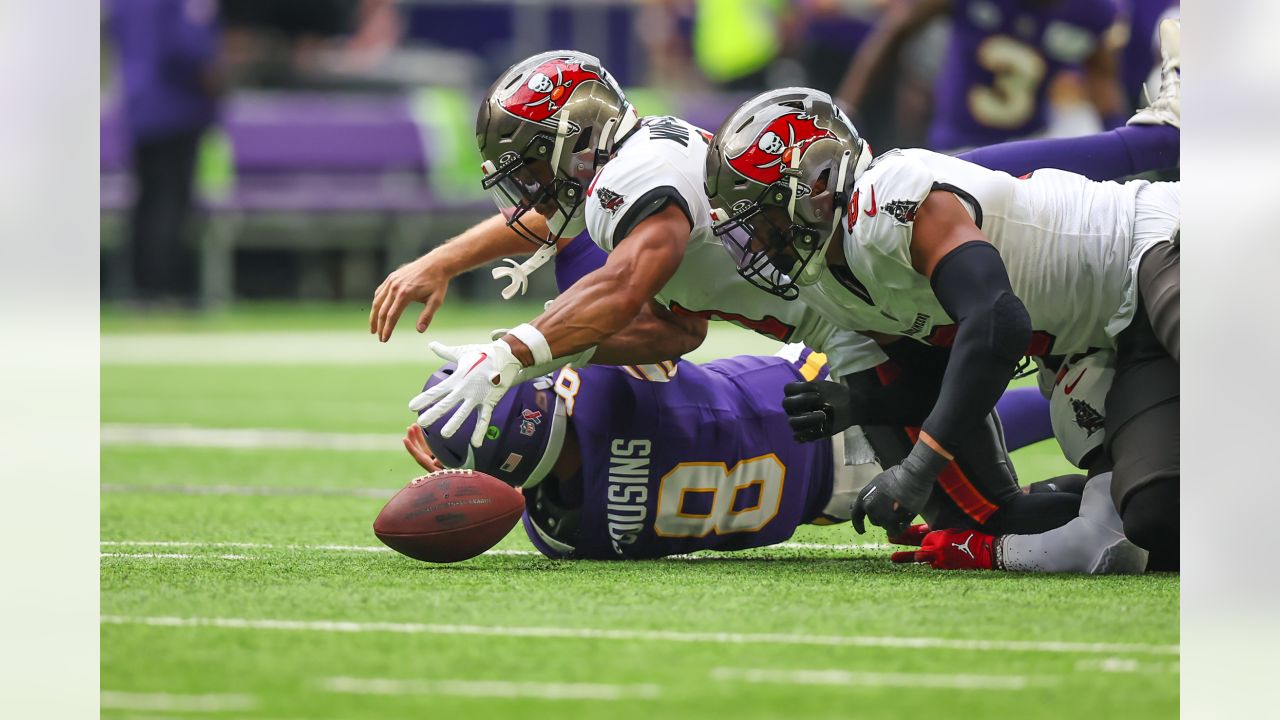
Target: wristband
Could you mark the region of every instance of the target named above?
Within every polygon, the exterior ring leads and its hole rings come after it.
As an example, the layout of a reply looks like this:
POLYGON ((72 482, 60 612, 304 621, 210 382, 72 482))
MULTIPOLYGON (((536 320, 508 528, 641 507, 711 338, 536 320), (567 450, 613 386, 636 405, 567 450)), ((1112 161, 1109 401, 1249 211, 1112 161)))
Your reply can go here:
POLYGON ((523 342, 530 349, 533 359, 533 365, 542 365, 552 361, 553 356, 547 340, 539 330, 530 324, 525 323, 510 329, 509 334, 523 342))

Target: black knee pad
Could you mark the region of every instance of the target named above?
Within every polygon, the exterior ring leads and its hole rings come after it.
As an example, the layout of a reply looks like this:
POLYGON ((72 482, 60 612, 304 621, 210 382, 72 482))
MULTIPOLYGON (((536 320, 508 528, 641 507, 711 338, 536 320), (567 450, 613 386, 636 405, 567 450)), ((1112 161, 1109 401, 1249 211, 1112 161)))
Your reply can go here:
POLYGON ((1130 541, 1148 551, 1154 556, 1177 557, 1179 545, 1179 483, 1176 475, 1169 478, 1153 479, 1135 491, 1128 497, 1122 516, 1125 535, 1130 541))

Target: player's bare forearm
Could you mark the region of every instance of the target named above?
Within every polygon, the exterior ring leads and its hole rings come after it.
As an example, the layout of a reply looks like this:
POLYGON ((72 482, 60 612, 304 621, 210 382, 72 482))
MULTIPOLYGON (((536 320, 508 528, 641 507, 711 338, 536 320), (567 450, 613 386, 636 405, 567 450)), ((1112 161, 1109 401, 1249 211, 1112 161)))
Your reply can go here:
MULTIPOLYGON (((536 250, 535 246, 507 227, 504 216, 496 214, 411 262, 390 273, 375 292, 369 319, 370 332, 377 335, 385 343, 392 334, 400 316, 410 303, 417 302, 425 306, 417 322, 417 332, 424 332, 444 300, 449 282, 460 273, 510 255, 530 254, 536 250)), ((545 221, 529 212, 527 223, 539 232, 545 229, 545 221)))
MULTIPOLYGON (((502 214, 495 214, 434 249, 425 256, 435 256, 443 269, 455 276, 505 257, 532 254, 538 248, 509 228, 502 214)), ((536 234, 545 232, 545 220, 533 213, 526 213, 524 220, 536 234)))
MULTIPOLYGON (((545 338, 553 357, 564 357, 597 345, 626 328, 674 274, 682 259, 689 238, 690 224, 681 210, 672 204, 638 223, 635 228, 610 254, 604 266, 583 277, 553 303, 547 311, 531 323, 545 338)), ((512 345, 517 358, 527 365, 532 364, 532 354, 516 339, 508 335, 503 339, 512 345)))
POLYGON ((677 359, 697 348, 705 338, 707 329, 707 320, 700 318, 676 315, 654 301, 650 301, 628 325, 599 344, 592 359, 594 363, 616 365, 653 363, 677 359))

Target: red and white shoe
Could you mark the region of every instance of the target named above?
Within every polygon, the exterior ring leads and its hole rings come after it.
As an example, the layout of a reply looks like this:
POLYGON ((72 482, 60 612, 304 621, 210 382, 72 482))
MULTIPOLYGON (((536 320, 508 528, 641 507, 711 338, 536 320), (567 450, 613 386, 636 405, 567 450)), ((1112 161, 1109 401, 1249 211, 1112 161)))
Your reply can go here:
POLYGON ((936 569, 958 570, 975 569, 991 570, 996 568, 994 548, 996 537, 970 530, 936 530, 928 533, 923 539, 920 550, 896 552, 892 554, 891 560, 896 563, 925 563, 936 569))

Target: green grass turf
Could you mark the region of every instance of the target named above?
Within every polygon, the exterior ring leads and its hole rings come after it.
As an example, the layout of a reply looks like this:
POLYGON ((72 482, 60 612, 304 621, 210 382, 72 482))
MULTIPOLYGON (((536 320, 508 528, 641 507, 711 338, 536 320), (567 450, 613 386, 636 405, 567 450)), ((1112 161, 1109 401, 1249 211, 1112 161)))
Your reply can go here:
MULTIPOLYGON (((367 330, 370 302, 325 303, 265 302, 236 303, 224 310, 208 313, 177 309, 162 309, 143 311, 108 303, 103 306, 100 316, 101 331, 106 334, 152 332, 228 332, 282 330, 367 330)), ((481 333, 492 327, 507 327, 535 316, 543 309, 540 301, 521 299, 520 301, 485 303, 445 303, 433 320, 432 325, 440 329, 482 328, 481 333)), ((397 332, 405 328, 411 331, 422 306, 414 303, 405 313, 397 326, 397 332)))
MULTIPOLYGON (((410 418, 403 405, 424 371, 420 367, 110 366, 102 368, 104 422, 387 433, 387 452, 204 449, 106 446, 102 452, 102 552, 191 555, 187 558, 102 557, 101 606, 105 616, 353 621, 521 627, 1122 643, 1165 646, 1178 644, 1178 578, 1167 575, 1098 578, 988 573, 945 573, 888 563, 886 549, 779 548, 706 558, 627 563, 553 562, 534 555, 488 555, 457 565, 431 566, 390 553, 315 548, 321 545, 378 546, 369 526, 383 500, 417 472, 394 438, 410 418), (226 494, 235 487, 276 489, 273 495, 226 494), (115 543, 196 543, 178 546, 115 543)), ((116 694, 105 718, 242 717, 258 718, 489 717, 894 718, 928 716, 1002 718, 1160 718, 1177 716, 1177 655, 1145 652, 1072 653, 603 639, 165 627, 105 623, 102 628, 102 688, 111 693, 247 694, 257 706, 247 711, 203 712, 127 709, 116 694), (616 701, 463 697, 433 685, 423 694, 351 694, 326 691, 326 677, 644 685, 657 696, 616 701), (982 690, 753 683, 716 676, 716 668, 989 675, 1027 678, 1024 689, 982 690)), ((1067 471, 1050 442, 1014 454, 1023 482, 1067 471)), ((800 529, 793 541, 816 543, 885 542, 879 530, 859 539, 848 526, 800 529)), ((532 548, 517 528, 498 549, 528 552, 532 548)))

